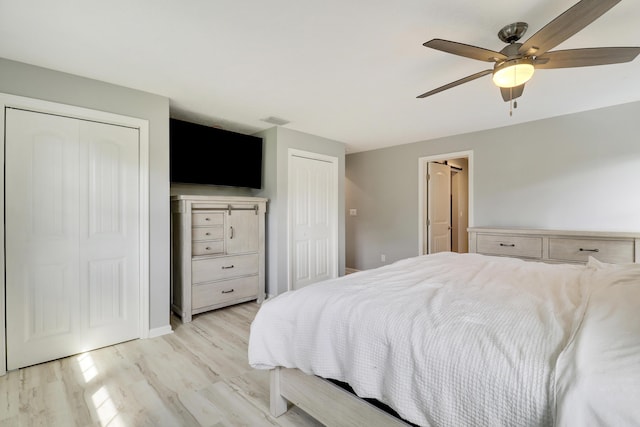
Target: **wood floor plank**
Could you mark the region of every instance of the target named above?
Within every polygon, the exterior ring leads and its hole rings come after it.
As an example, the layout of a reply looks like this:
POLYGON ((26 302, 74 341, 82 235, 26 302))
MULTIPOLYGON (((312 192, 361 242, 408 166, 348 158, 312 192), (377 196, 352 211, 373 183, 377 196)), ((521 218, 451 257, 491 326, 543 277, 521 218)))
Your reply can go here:
POLYGON ((180 394, 179 398, 182 404, 196 420, 198 426, 208 427, 209 426, 225 425, 225 418, 215 405, 205 396, 203 394, 201 389, 197 391, 187 391, 180 394))
POLYGON ((133 362, 142 377, 159 389, 171 390, 177 393, 187 390, 199 389, 205 387, 210 383, 218 381, 219 375, 198 359, 193 357, 191 353, 170 343, 171 338, 161 340, 140 340, 122 345, 117 345, 118 349, 127 360, 133 362))
MULTIPOLYGON (((262 370, 253 370, 247 374, 226 380, 230 387, 262 412, 268 414, 270 413, 269 402, 269 372, 262 370)), ((301 426, 320 427, 323 425, 297 407, 291 407, 286 413, 277 418, 278 425, 284 427, 294 427, 301 426)))
POLYGON ((20 379, 21 373, 20 371, 13 371, 0 378, 0 421, 10 420, 11 419, 18 416, 19 412, 19 394, 17 391, 21 389, 20 379))
POLYGON ((228 384, 224 382, 219 382, 199 392, 201 395, 211 402, 212 406, 215 407, 222 417, 224 425, 237 426, 278 426, 278 423, 271 415, 260 410, 244 399, 240 398, 228 384))
POLYGON ((85 354, 63 359, 60 360, 61 383, 64 385, 64 393, 67 399, 70 411, 74 416, 75 425, 82 426, 96 424, 97 419, 93 417, 86 404, 85 399, 85 391, 86 385, 92 376, 97 375, 97 369, 92 365, 93 360, 89 354, 85 354))
POLYGON ((247 356, 234 348, 227 348, 218 334, 210 334, 194 325, 184 325, 176 331, 173 337, 168 339, 177 341, 176 345, 181 346, 189 351, 195 359, 207 365, 214 372, 221 376, 235 376, 244 373, 250 369, 246 361, 247 356))
POLYGON ((193 323, 182 324, 178 318, 172 316, 171 323, 175 333, 151 339, 131 341, 58 360, 10 372, 0 378, 0 427, 9 426, 192 426, 225 427, 247 426, 318 427, 322 425, 298 408, 293 408, 279 418, 273 418, 269 412, 269 381, 267 372, 255 370, 248 365, 247 350, 250 326, 259 308, 254 301, 194 316, 193 323))

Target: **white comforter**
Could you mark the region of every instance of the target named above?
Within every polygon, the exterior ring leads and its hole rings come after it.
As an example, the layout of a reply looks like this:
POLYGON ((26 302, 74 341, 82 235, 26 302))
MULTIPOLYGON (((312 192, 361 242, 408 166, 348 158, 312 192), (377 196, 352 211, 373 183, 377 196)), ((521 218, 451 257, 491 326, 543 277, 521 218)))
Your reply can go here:
POLYGON ((268 369, 278 366, 298 368, 304 372, 349 383, 359 396, 378 399, 392 407, 406 420, 424 426, 510 426, 553 425, 555 418, 555 368, 558 357, 577 329, 586 304, 581 276, 584 266, 554 265, 471 254, 442 253, 408 259, 377 269, 358 273, 285 293, 264 303, 252 324, 249 347, 249 362, 255 368, 268 369))

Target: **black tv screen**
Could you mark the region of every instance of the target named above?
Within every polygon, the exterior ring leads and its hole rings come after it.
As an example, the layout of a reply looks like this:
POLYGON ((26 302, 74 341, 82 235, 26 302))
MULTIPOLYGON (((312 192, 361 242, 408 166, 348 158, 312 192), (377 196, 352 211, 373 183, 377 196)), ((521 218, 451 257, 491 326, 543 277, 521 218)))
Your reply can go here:
POLYGON ((171 182, 179 183, 202 184, 244 187, 260 189, 262 182, 262 158, 263 142, 261 138, 170 118, 170 172, 171 182))

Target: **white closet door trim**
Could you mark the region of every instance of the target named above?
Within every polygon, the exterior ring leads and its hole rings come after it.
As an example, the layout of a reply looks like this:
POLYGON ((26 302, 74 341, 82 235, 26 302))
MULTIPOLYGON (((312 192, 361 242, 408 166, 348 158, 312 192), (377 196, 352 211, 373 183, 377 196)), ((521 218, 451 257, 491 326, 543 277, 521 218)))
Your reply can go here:
MULTIPOLYGON (((5 108, 15 108, 116 125, 139 129, 139 221, 140 227, 139 238, 140 258, 139 262, 140 280, 140 325, 139 338, 149 338, 149 189, 149 124, 147 120, 79 107, 13 95, 0 93, 0 107, 2 111, 0 118, 0 133, 2 140, 2 145, 0 151, 0 165, 4 164, 5 108)), ((0 306, 0 375, 4 375, 6 371, 6 360, 5 285, 5 256, 4 243, 0 245, 0 275, 1 279, 0 306)), ((1 171, 0 175, 0 220, 3 225, 5 221, 4 215, 4 165, 1 171)), ((0 230, 0 241, 5 242, 4 225, 0 230)))
POLYGON ((288 188, 287 201, 287 283, 287 290, 293 289, 292 264, 293 250, 292 246, 293 226, 292 219, 293 215, 292 210, 293 204, 291 203, 292 193, 292 157, 299 157, 326 162, 332 164, 332 172, 334 183, 334 188, 332 189, 331 202, 334 207, 331 217, 332 227, 331 231, 332 237, 332 246, 333 254, 331 262, 333 263, 332 270, 332 278, 337 277, 339 265, 339 247, 338 242, 339 238, 338 195, 339 191, 338 186, 338 164, 339 160, 337 157, 290 148, 287 153, 288 188))

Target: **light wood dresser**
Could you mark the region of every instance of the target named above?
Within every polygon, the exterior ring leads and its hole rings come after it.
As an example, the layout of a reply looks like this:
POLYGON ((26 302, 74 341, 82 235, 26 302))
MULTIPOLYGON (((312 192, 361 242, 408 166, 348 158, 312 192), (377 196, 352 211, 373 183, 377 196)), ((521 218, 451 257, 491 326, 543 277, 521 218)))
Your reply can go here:
POLYGON ((265 216, 267 199, 251 197, 225 197, 180 195, 171 197, 171 236, 172 240, 171 263, 171 305, 174 312, 181 316, 183 322, 191 322, 192 315, 238 303, 251 300, 263 301, 265 292, 265 216))
POLYGON ((640 233, 542 230, 534 229, 504 228, 472 227, 468 229, 469 235, 469 252, 489 255, 506 256, 549 262, 574 263, 586 263, 589 256, 608 263, 640 263, 640 233))

